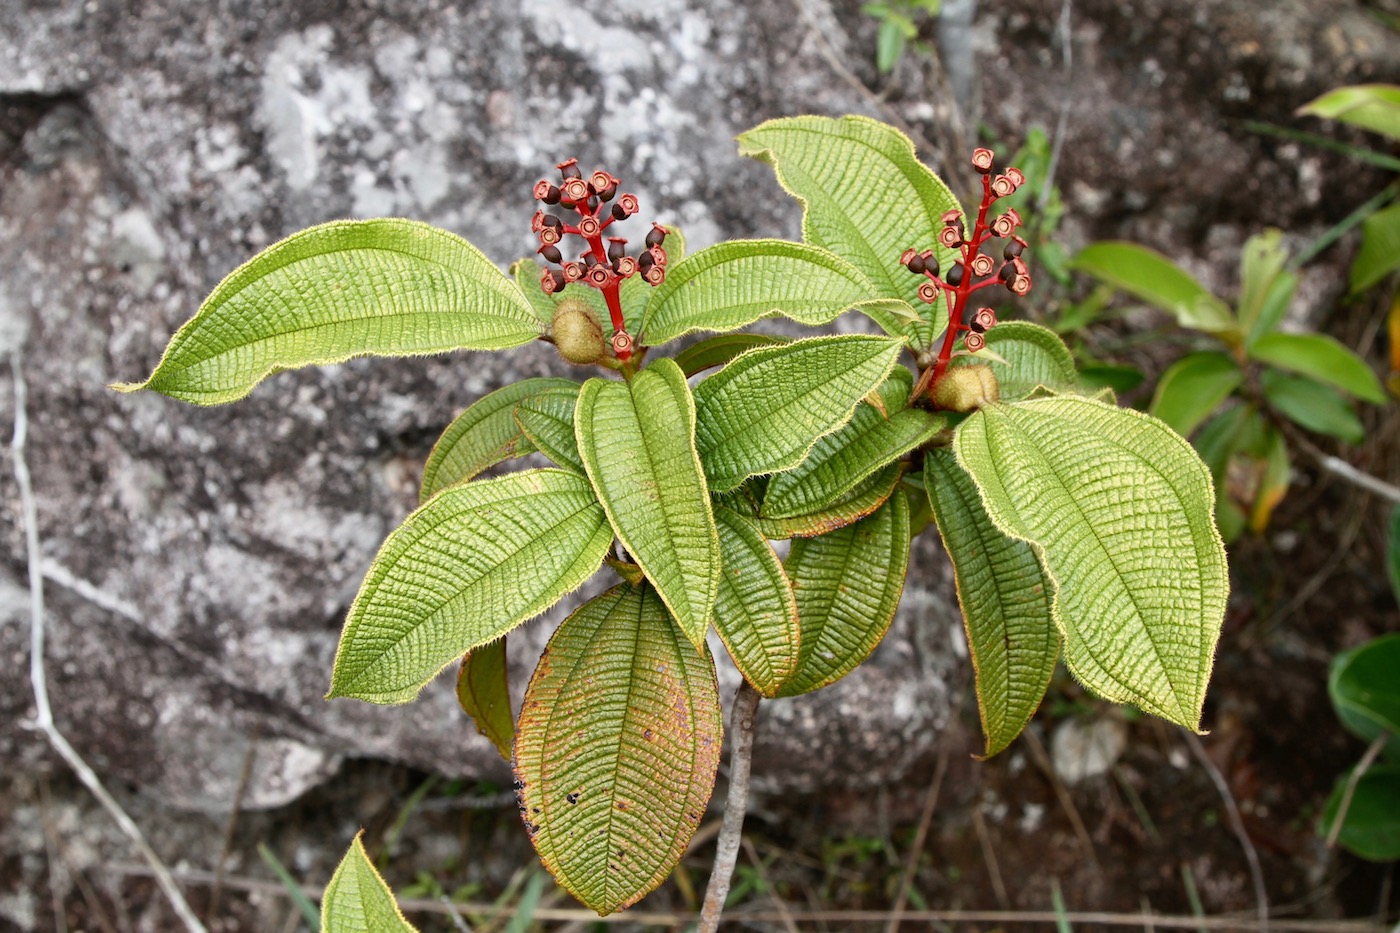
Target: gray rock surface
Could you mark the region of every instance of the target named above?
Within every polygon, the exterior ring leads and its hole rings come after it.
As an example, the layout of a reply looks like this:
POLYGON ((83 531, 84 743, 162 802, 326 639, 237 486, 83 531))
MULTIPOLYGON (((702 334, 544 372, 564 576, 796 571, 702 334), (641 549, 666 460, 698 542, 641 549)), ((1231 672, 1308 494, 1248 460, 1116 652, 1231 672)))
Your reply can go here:
MULTIPOLYGON (((801 112, 895 114, 937 145, 933 160, 955 157, 947 105, 928 61, 906 55, 882 102, 873 95, 873 26, 850 5, 782 0, 754 3, 620 0, 574 4, 405 2, 53 3, 7 0, 0 12, 0 344, 18 349, 30 393, 28 459, 36 479, 49 609, 51 687, 59 724, 102 773, 133 783, 175 806, 227 810, 249 752, 255 763, 244 806, 274 807, 329 776, 349 757, 378 756, 453 775, 503 778, 504 766, 459 714, 446 676, 405 708, 322 701, 340 622, 377 544, 414 504, 418 469, 436 433, 472 399, 515 378, 563 371, 548 348, 414 360, 365 360, 276 376, 236 406, 201 410, 152 395, 118 396, 104 385, 149 373, 168 337, 223 275, 258 249, 306 225, 342 216, 408 215, 460 232, 502 265, 530 251, 531 184, 564 156, 610 167, 642 198, 644 215, 681 225, 693 248, 730 236, 797 235, 797 211, 763 166, 737 159, 731 137, 765 118, 801 112)), ((1269 223, 1314 234, 1377 188, 1339 159, 1249 134, 1241 119, 1286 120, 1292 109, 1334 84, 1393 78, 1400 47, 1355 5, 1341 2, 1081 2, 1073 5, 1074 70, 1067 79, 1055 37, 1059 5, 1017 0, 983 9, 974 30, 983 118, 1012 147, 1031 123, 1052 126, 1068 93, 1069 127, 1061 177, 1069 207, 1066 248, 1100 236, 1129 236, 1174 254, 1221 288, 1231 283, 1237 243, 1269 223)), ((908 591, 893 632, 869 663, 826 692, 765 706, 755 772, 772 789, 857 785, 897 778, 936 747, 952 694, 968 678, 947 562, 929 534, 917 545, 908 591)), ((24 553, 16 488, 7 467, 0 476, 0 654, 16 672, 26 669, 24 553)), ((0 763, 40 768, 47 753, 18 723, 32 712, 27 683, 16 675, 0 683, 0 763)), ((522 685, 559 611, 512 639, 513 674, 522 685)), ((1337 287, 1337 263, 1312 274, 1311 295, 1337 287)), ((8 371, 0 387, 0 421, 7 434, 14 401, 8 371)))

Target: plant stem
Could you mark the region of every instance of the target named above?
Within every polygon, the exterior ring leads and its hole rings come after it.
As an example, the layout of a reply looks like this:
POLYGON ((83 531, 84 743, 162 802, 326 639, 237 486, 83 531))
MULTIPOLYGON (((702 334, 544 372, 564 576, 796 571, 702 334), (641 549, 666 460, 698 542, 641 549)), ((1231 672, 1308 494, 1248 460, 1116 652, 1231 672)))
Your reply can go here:
POLYGON ((1328 848, 1334 847, 1340 834, 1357 787, 1361 779, 1374 763, 1392 736, 1388 730, 1382 730, 1369 747, 1358 764, 1353 770, 1347 782, 1334 819, 1326 837, 1325 844, 1328 848))
POLYGON ((742 680, 731 709, 730 728, 732 739, 729 780, 725 809, 717 842, 717 850, 696 933, 713 933, 718 927, 740 848, 742 827, 747 805, 754 735, 760 695, 746 680, 742 680))

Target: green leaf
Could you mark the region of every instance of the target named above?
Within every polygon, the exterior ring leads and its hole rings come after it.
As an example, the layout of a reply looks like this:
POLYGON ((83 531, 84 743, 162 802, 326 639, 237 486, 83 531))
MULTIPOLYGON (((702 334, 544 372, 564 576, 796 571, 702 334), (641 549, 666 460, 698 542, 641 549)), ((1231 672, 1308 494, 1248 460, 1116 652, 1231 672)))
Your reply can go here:
POLYGON ((242 399, 266 376, 290 367, 336 363, 361 355, 406 356, 458 350, 495 350, 523 345, 544 333, 539 320, 520 290, 472 245, 450 232, 410 220, 382 219, 361 221, 337 221, 308 228, 265 249, 225 278, 172 338, 154 372, 144 383, 114 385, 122 392, 145 388, 204 406, 242 399))
POLYGON ((769 317, 784 316, 807 326, 826 324, 850 308, 879 299, 870 281, 856 268, 824 248, 770 239, 727 241, 702 250, 668 269, 664 283, 653 292, 644 318, 642 342, 649 345, 662 344, 695 331, 730 331, 769 317))
POLYGON ((769 347, 789 343, 789 339, 760 334, 739 332, 730 334, 722 334, 701 340, 676 354, 673 358, 688 378, 696 375, 708 369, 725 365, 744 352, 761 347, 769 347))
POLYGON ((767 518, 760 515, 757 519, 761 532, 768 538, 783 539, 819 536, 851 524, 879 509, 893 493, 903 470, 902 463, 893 463, 884 469, 861 482, 842 498, 815 512, 786 518, 767 518))
POLYGON ((778 696, 796 696, 829 685, 851 671, 876 648, 892 621, 904 586, 910 547, 908 499, 902 495, 892 495, 877 512, 853 524, 821 536, 793 540, 786 567, 796 597, 800 634, 799 666, 780 688, 778 696))
POLYGON ((990 365, 997 378, 1002 400, 1014 400, 1026 397, 1042 386, 1054 390, 1075 390, 1080 386, 1073 356, 1059 336, 1049 329, 1024 321, 1004 321, 985 333, 986 348, 982 351, 953 358, 952 365, 990 365))
POLYGON ((1384 635, 1334 657, 1329 673, 1328 692, 1339 719, 1348 730, 1365 742, 1374 741, 1383 731, 1391 733, 1386 750, 1388 758, 1400 754, 1400 634, 1384 635))
POLYGON ((1128 242, 1104 241, 1090 244, 1080 251, 1070 264, 1071 268, 1085 272, 1122 290, 1174 316, 1181 326, 1221 335, 1235 331, 1238 326, 1228 306, 1172 261, 1156 251, 1128 242))
POLYGON ((721 559, 709 493, 695 446, 696 407, 683 373, 672 360, 661 358, 626 382, 590 378, 581 391, 575 416, 576 441, 589 478, 617 536, 652 583, 686 635, 699 649, 703 644, 716 597, 721 559))
POLYGON ((784 566, 753 520, 729 508, 717 505, 715 512, 723 563, 714 621, 718 632, 738 670, 762 696, 772 697, 798 664, 799 634, 796 602, 784 566))
POLYGON ((1388 527, 1387 560, 1387 570, 1393 594, 1396 600, 1400 603, 1400 504, 1396 504, 1391 511, 1388 527))
POLYGON ((472 479, 482 471, 500 462, 532 452, 536 448, 521 432, 514 418, 515 405, 536 396, 554 395, 566 399, 570 406, 577 395, 579 385, 571 380, 556 378, 533 378, 517 382, 487 394, 465 409, 447 428, 435 444, 425 464, 420 491, 420 502, 425 502, 441 489, 472 479))
POLYGON ((1353 293, 1367 290, 1382 281, 1389 274, 1400 268, 1400 205, 1394 205, 1373 214, 1364 221, 1361 246, 1350 270, 1350 288, 1353 293))
POLYGON ((703 816, 715 780, 722 739, 721 713, 713 662, 703 644, 699 651, 682 637, 653 590, 623 584, 585 604, 562 623, 550 641, 528 687, 520 717, 515 764, 523 816, 537 852, 558 883, 602 916, 630 905, 663 882, 676 867, 703 816))
POLYGON ((772 477, 763 501, 761 515, 767 518, 791 518, 819 511, 842 499, 859 483, 928 441, 947 426, 947 418, 920 408, 903 408, 909 389, 905 389, 903 396, 883 411, 870 404, 859 405, 848 423, 838 430, 818 440, 805 460, 795 468, 772 477))
POLYGON ((1163 423, 1140 413, 1081 398, 1063 396, 985 407, 962 422, 953 440, 958 462, 979 487, 989 516, 1003 533, 1030 543, 1058 588, 1054 614, 1064 636, 1066 665, 1086 686, 1110 700, 1128 703, 1196 730, 1226 605, 1228 582, 1224 548, 1211 516, 1215 496, 1210 474, 1190 445, 1163 423))
POLYGON ((412 933, 416 930, 403 916, 388 885, 375 869, 363 847, 361 829, 333 874, 322 896, 320 928, 327 933, 412 933))
POLYGON ((892 13, 881 20, 877 38, 877 69, 880 74, 888 74, 901 57, 907 36, 899 21, 903 18, 892 13))
MULTIPOLYGON (((1338 840, 1347 850, 1360 857, 1374 862, 1388 862, 1400 859, 1400 765, 1378 765, 1369 769, 1356 784, 1338 840)), ((1326 836, 1335 820, 1352 771, 1348 771, 1338 779, 1318 827, 1319 834, 1326 836)))
POLYGON ((1148 412, 1161 420, 1183 437, 1188 436, 1228 398, 1243 382, 1245 375, 1233 358, 1226 354, 1215 352, 1198 352, 1184 356, 1171 365, 1160 378, 1148 412))
POLYGON ((696 442, 712 489, 721 493, 737 487, 748 476, 787 470, 801 463, 817 440, 849 421, 858 402, 881 383, 893 368, 903 341, 864 335, 811 338, 776 347, 760 348, 745 353, 699 384, 694 394, 698 419, 696 442))
POLYGON ((975 673, 980 716, 986 740, 985 758, 1000 752, 1025 729, 1044 696, 1060 652, 1061 637, 1053 618, 1054 585, 1029 543, 1002 534, 988 517, 974 482, 956 463, 951 450, 932 451, 925 459, 924 481, 943 543, 954 566, 958 596, 975 673))
POLYGON ((1349 443, 1360 444, 1365 438, 1365 428, 1346 400, 1336 392, 1312 379, 1287 375, 1277 370, 1265 368, 1260 374, 1260 383, 1265 399, 1277 411, 1304 428, 1337 437, 1349 443))
POLYGON ((1383 84, 1345 86, 1335 89, 1298 108, 1298 115, 1311 115, 1339 121, 1384 135, 1395 140, 1400 140, 1400 86, 1383 84))
POLYGON ((536 395, 517 404, 514 413, 515 421, 523 434, 533 446, 559 466, 584 475, 585 469, 577 445, 574 421, 579 386, 575 386, 575 391, 570 395, 555 393, 536 395))
POLYGON ((1240 265, 1241 284, 1237 312, 1241 328, 1247 333, 1250 346, 1262 335, 1273 330, 1286 311, 1297 284, 1297 276, 1285 271, 1288 255, 1282 244, 1282 231, 1274 228, 1248 238, 1242 249, 1240 265))
POLYGON ((948 187, 917 159, 911 140, 893 128, 866 117, 848 116, 838 119, 815 116, 803 116, 770 120, 738 137, 741 153, 772 165, 782 186, 804 205, 803 240, 830 250, 860 269, 872 282, 879 296, 898 299, 928 318, 907 326, 894 314, 875 309, 863 310, 888 333, 908 336, 915 347, 925 350, 946 326, 946 309, 941 301, 929 306, 916 296, 922 278, 911 275, 898 261, 906 248, 934 249, 942 268, 949 268, 958 255, 936 243, 943 213, 960 207, 948 187))
POLYGON ((1320 334, 1271 333, 1263 336, 1253 346, 1250 353, 1252 358, 1313 379, 1374 404, 1385 404, 1387 399, 1379 380, 1366 363, 1348 348, 1332 337, 1320 334))
POLYGON ((1258 483, 1249 517, 1249 527, 1256 533, 1262 533, 1267 527, 1274 510, 1286 493, 1291 479, 1291 467, 1287 444, 1281 432, 1271 424, 1264 427, 1264 449, 1261 456, 1258 483))
POLYGON ((502 638, 470 650, 463 658, 456 685, 456 694, 463 711, 472 719, 479 733, 491 741, 504 760, 510 761, 514 739, 514 724, 509 695, 506 650, 506 637, 502 638))
POLYGON ((474 648, 495 640, 525 620, 544 611, 587 579, 601 564, 613 535, 586 479, 559 470, 535 470, 448 487, 411 514, 381 546, 352 605, 338 646, 328 698, 346 696, 383 704, 407 703, 443 668, 474 648))

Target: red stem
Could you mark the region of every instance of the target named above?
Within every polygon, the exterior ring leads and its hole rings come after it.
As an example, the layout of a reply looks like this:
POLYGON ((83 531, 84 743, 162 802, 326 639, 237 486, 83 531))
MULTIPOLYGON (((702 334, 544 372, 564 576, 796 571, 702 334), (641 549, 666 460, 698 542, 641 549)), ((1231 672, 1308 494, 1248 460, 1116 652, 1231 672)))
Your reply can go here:
POLYGON ((972 233, 972 237, 961 246, 963 271, 961 280, 954 290, 953 305, 949 312, 948 326, 935 364, 931 382, 936 382, 947 370, 959 332, 967 329, 962 321, 970 294, 977 289, 995 283, 996 279, 988 279, 978 283, 973 283, 972 261, 979 252, 981 244, 991 237, 986 225, 986 216, 993 200, 989 175, 982 175, 983 195, 972 233))

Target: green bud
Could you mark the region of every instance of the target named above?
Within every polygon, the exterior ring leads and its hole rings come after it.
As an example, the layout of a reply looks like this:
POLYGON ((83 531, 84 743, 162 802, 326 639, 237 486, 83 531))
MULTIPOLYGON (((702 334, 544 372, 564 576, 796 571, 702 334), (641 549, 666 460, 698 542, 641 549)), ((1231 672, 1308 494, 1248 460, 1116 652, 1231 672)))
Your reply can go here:
POLYGON ((572 363, 583 365, 596 363, 605 355, 607 347, 599 322, 591 307, 583 299, 569 298, 560 302, 555 311, 551 328, 552 337, 561 356, 572 363))
POLYGON ((984 365, 950 367, 932 387, 932 399, 936 408, 956 412, 969 412, 996 402, 999 398, 999 388, 996 376, 991 367, 984 365))

